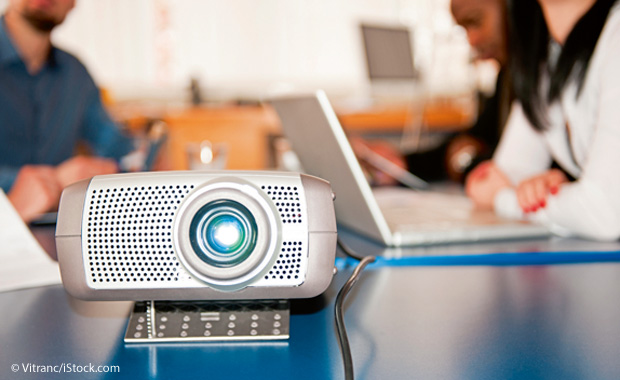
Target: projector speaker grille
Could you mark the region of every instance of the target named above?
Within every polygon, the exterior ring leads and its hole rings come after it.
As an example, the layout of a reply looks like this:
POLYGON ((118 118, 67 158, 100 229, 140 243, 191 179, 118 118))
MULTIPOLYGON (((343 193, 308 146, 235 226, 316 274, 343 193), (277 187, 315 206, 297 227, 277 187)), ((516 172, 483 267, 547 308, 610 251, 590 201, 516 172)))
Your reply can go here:
POLYGON ((282 223, 302 223, 302 217, 301 206, 298 189, 294 186, 273 186, 269 185, 267 186, 263 185, 261 188, 273 201, 281 216, 282 223))
MULTIPOLYGON (((85 268, 92 285, 101 288, 138 287, 152 287, 154 283, 172 287, 185 286, 196 283, 185 270, 177 259, 172 238, 173 223, 180 204, 191 191, 205 181, 204 177, 181 184, 152 184, 140 186, 109 187, 92 183, 86 198, 86 218, 83 222, 85 234, 83 244, 85 268)), ((304 282, 307 263, 307 234, 302 210, 306 210, 305 201, 300 195, 303 191, 293 184, 285 183, 262 183, 256 184, 273 202, 281 217, 284 239, 276 264, 256 285, 265 286, 299 285, 304 282)))
POLYGON ((108 282, 143 282, 178 281, 180 265, 174 253, 172 238, 172 226, 175 213, 182 200, 192 189, 194 185, 159 185, 159 186, 93 189, 88 201, 88 217, 86 235, 88 252, 87 265, 94 283, 108 282))

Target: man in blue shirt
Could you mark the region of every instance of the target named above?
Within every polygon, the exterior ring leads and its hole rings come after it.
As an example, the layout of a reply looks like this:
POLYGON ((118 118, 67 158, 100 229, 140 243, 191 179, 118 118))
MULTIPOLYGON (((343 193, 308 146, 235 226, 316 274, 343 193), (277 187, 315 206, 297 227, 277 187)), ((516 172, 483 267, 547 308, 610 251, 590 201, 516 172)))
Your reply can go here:
POLYGON ((57 205, 61 189, 72 182, 95 175, 118 172, 118 160, 134 149, 133 142, 122 134, 103 108, 97 87, 83 65, 73 56, 51 45, 50 35, 53 28, 63 22, 67 14, 74 6, 75 0, 11 0, 4 15, 0 20, 0 188, 7 192, 12 203, 25 220, 29 220, 57 205), (84 142, 94 156, 73 157, 77 144, 84 142), (19 176, 20 192, 12 189, 19 176))

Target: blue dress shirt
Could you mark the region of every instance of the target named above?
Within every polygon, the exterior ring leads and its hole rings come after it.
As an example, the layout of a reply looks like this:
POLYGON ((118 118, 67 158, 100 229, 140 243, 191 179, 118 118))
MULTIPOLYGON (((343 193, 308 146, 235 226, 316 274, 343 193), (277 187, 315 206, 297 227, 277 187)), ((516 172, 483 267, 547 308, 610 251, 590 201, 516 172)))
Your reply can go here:
POLYGON ((10 189, 20 168, 27 164, 57 165, 73 156, 78 142, 83 141, 89 146, 93 154, 98 156, 119 159, 134 149, 132 141, 121 133, 102 106, 98 89, 84 66, 73 56, 53 46, 49 58, 41 71, 34 75, 30 74, 16 49, 6 28, 4 16, 0 20, 0 187, 6 192, 10 189))

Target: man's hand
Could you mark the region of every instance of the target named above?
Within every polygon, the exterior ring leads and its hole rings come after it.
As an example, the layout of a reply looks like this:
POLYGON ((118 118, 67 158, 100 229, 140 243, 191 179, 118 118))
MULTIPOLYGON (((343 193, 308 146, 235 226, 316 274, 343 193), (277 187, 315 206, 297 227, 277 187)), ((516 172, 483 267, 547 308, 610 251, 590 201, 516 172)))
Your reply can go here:
POLYGON ((485 161, 478 165, 468 176, 466 180, 465 187, 466 194, 474 203, 477 208, 484 209, 492 209, 495 196, 501 190, 507 187, 511 187, 511 183, 501 170, 490 161, 485 161))
POLYGON ((114 160, 95 157, 77 156, 65 161, 56 168, 56 177, 62 188, 78 181, 98 175, 109 174, 113 174, 118 172, 118 166, 114 160))
POLYGON ((25 222, 30 222, 41 214, 54 209, 58 204, 62 188, 58 182, 56 176, 56 171, 52 166, 36 165, 29 165, 21 168, 11 189, 8 194, 8 198, 18 213, 25 222))
POLYGON ((531 178, 520 183, 516 192, 518 201, 520 206, 525 213, 538 211, 537 210, 546 206, 549 195, 558 193, 561 184, 568 182, 567 178, 563 172, 557 169, 552 169, 540 175, 531 178))

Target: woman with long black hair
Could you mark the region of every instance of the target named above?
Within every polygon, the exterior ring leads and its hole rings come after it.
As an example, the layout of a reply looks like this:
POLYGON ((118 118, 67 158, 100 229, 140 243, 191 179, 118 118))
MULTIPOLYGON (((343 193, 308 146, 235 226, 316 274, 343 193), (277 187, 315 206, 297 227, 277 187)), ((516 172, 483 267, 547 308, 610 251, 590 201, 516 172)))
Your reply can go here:
POLYGON ((466 192, 478 207, 493 208, 502 216, 530 218, 547 224, 557 233, 577 235, 602 240, 620 239, 620 6, 613 0, 515 0, 509 4, 511 74, 516 98, 503 136, 492 162, 484 162, 470 174, 466 184, 466 192), (550 168, 554 160, 563 170, 550 168))

